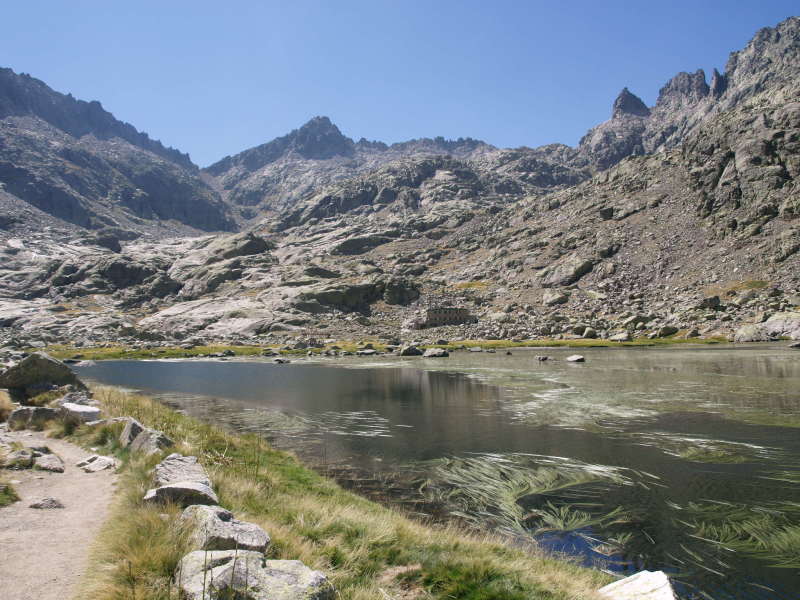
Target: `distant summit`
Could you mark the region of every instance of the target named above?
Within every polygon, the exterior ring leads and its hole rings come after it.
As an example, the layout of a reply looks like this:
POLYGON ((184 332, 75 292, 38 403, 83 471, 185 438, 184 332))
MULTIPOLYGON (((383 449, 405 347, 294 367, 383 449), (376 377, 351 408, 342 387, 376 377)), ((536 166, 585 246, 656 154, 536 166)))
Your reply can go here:
POLYGON ((612 112, 612 119, 620 118, 625 115, 630 115, 646 117, 650 115, 650 111, 643 101, 637 96, 631 93, 626 86, 620 93, 613 105, 612 112))

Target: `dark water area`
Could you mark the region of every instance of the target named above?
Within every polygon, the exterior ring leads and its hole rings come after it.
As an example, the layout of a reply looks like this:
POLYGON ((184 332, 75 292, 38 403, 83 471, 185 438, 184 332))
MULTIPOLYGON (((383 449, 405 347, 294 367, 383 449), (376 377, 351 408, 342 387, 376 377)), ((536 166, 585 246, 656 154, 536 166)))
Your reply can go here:
POLYGON ((77 368, 81 376, 95 381, 144 391, 187 413, 237 431, 256 432, 365 494, 419 513, 447 516, 519 538, 534 536, 543 547, 577 555, 588 565, 628 574, 644 568, 666 570, 674 577, 683 598, 744 599, 800 599, 800 427, 800 353, 772 346, 771 347, 586 350, 587 363, 576 365, 560 360, 571 351, 514 351, 513 356, 457 352, 448 359, 357 358, 277 365, 264 361, 107 361, 77 368), (534 353, 553 357, 545 365, 533 360, 534 353))

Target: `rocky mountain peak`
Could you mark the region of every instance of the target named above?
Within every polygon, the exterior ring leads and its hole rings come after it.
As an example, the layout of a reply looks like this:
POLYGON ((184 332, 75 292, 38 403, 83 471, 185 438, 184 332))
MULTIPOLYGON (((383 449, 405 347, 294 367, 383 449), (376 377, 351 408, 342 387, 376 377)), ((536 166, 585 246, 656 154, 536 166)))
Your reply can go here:
POLYGON ((709 95, 710 89, 706 81, 706 76, 703 69, 699 69, 694 73, 680 72, 669 81, 660 91, 658 99, 656 103, 656 107, 671 106, 680 106, 690 104, 695 104, 709 95))
POLYGON ((625 86, 614 102, 612 112, 612 119, 617 119, 627 115, 646 117, 650 115, 650 111, 643 101, 637 96, 629 91, 625 86))
POLYGON ((17 74, 12 69, 0 68, 0 119, 8 117, 35 117, 76 138, 91 135, 103 140, 118 138, 186 168, 197 169, 188 156, 175 149, 166 147, 146 134, 135 129, 132 125, 118 120, 97 101, 85 101, 76 99, 70 94, 63 94, 54 90, 43 82, 27 74, 17 74))
POLYGON ((288 135, 289 141, 287 150, 295 152, 307 159, 327 159, 337 156, 351 156, 354 151, 354 144, 353 140, 343 135, 337 126, 331 122, 327 116, 316 116, 299 128, 288 135))

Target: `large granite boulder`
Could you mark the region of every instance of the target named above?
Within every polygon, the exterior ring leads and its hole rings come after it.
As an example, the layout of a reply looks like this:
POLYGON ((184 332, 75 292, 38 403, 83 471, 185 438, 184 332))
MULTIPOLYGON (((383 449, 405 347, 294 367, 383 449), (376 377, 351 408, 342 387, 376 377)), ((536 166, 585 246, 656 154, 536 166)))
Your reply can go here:
POLYGON ((237 598, 243 600, 334 600, 336 590, 323 573, 308 568, 299 561, 283 560, 266 560, 262 553, 250 551, 227 550, 210 552, 195 551, 188 554, 181 560, 175 573, 175 582, 183 595, 189 600, 220 600, 224 598, 237 598))
POLYGON ((231 512, 219 506, 194 505, 186 508, 182 515, 182 519, 191 522, 194 528, 194 533, 192 539, 195 548, 199 550, 232 550, 265 552, 270 542, 270 537, 262 528, 255 524, 241 521, 234 518, 231 512))
POLYGON ((29 388, 46 389, 47 386, 54 387, 71 385, 79 389, 85 389, 84 385, 70 368, 62 362, 52 358, 44 353, 33 353, 24 358, 14 365, 0 372, 0 388, 6 388, 30 396, 25 390, 29 388))
POLYGON ((424 352, 414 345, 409 345, 401 347, 398 354, 401 356, 421 356, 424 352))

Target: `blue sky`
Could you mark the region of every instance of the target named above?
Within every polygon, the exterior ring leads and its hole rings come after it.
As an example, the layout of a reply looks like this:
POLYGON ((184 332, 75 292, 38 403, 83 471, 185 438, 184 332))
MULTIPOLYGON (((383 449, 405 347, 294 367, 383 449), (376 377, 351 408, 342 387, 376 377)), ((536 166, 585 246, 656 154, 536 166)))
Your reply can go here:
POLYGON ((5 3, 0 41, 0 65, 41 78, 53 88, 86 100, 97 99, 118 118, 187 153, 201 166, 289 132, 315 115, 328 115, 346 135, 393 142, 422 136, 475 137, 504 148, 558 142, 574 145, 588 128, 608 118, 613 100, 624 85, 652 105, 661 86, 677 72, 724 67, 729 52, 742 47, 760 27, 774 25, 799 10, 796 0, 629 2, 476 1, 296 0, 251 2, 186 0, 124 2, 30 0, 5 3))

